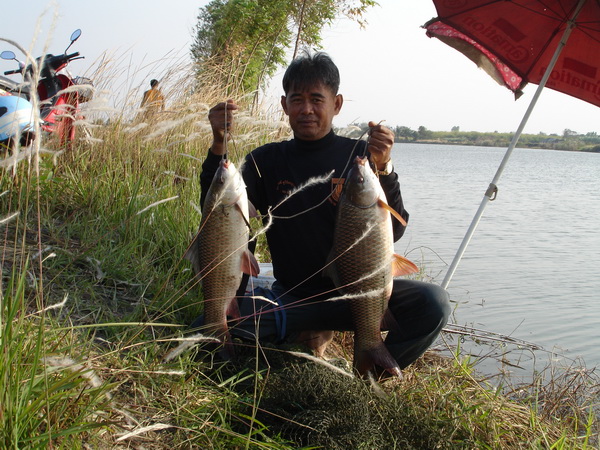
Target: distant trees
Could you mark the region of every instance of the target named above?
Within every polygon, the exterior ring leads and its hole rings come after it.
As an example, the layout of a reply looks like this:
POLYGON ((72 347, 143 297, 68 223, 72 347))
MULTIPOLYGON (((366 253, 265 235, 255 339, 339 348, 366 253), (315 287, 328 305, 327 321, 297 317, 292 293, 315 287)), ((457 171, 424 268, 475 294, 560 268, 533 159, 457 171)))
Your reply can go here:
POLYGON ((416 131, 408 127, 404 126, 398 126, 393 130, 396 137, 396 141, 406 141, 427 140, 433 138, 433 132, 429 130, 424 126, 420 126, 416 131))
MULTIPOLYGON (((474 145, 484 147, 507 147, 512 139, 513 133, 462 131, 432 131, 421 125, 416 132, 405 126, 392 127, 396 137, 396 142, 422 142, 461 145, 474 145)), ((539 148, 578 151, 600 152, 600 135, 595 132, 589 132, 585 134, 578 134, 569 130, 561 136, 556 134, 548 135, 544 133, 532 134, 522 134, 517 145, 523 148, 539 148)))
POLYGON ((417 138, 421 140, 425 140, 430 139, 433 137, 433 132, 429 130, 424 126, 419 126, 419 127, 417 131, 417 138))
POLYGON ((203 83, 222 88, 229 94, 245 94, 259 90, 263 86, 266 79, 274 74, 278 67, 283 66, 286 62, 287 51, 293 46, 292 56, 295 56, 302 46, 320 47, 322 29, 340 15, 344 15, 358 22, 362 26, 365 22, 363 16, 367 9, 376 4, 374 0, 213 0, 200 9, 194 42, 191 47, 192 57, 198 68, 198 75, 203 83))
MULTIPOLYGON (((514 133, 484 132, 468 131, 468 132, 452 129, 452 131, 432 131, 421 125, 416 131, 406 126, 389 126, 395 134, 395 142, 421 142, 460 145, 474 145, 484 147, 508 147, 514 133)), ((595 132, 589 132, 584 135, 571 132, 566 133, 568 138, 554 134, 549 135, 541 132, 537 134, 522 134, 519 141, 518 146, 524 148, 538 148, 596 152, 600 152, 600 135, 595 132)), ((349 134, 346 130, 348 137, 358 138, 368 130, 368 124, 364 122, 351 124, 354 129, 349 134)))
POLYGON ((417 140, 418 136, 418 133, 408 127, 404 126, 399 126, 394 130, 395 132, 397 142, 398 141, 404 140, 405 141, 413 141, 417 140))

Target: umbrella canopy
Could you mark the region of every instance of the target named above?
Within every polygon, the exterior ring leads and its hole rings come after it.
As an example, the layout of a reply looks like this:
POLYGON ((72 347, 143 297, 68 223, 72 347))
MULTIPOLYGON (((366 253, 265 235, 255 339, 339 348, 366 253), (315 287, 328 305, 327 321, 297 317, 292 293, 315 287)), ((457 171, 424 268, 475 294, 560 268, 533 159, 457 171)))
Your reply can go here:
POLYGON ((436 37, 465 54, 498 81, 519 96, 523 87, 529 82, 539 85, 570 22, 573 26, 570 36, 546 82, 547 87, 600 106, 600 0, 504 0, 433 0, 439 16, 424 25, 430 37, 436 37))

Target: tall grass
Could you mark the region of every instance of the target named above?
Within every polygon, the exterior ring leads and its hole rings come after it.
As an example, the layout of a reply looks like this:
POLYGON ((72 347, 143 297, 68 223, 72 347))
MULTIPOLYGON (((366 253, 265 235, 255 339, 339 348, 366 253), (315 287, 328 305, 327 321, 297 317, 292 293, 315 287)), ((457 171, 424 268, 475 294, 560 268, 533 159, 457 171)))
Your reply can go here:
MULTIPOLYGON (((242 349, 239 362, 222 365, 208 352, 196 348, 164 364, 163 356, 185 334, 187 325, 202 311, 202 300, 189 266, 181 259, 199 224, 199 172, 210 141, 207 108, 230 93, 213 79, 192 86, 192 68, 176 66, 161 83, 168 98, 167 111, 152 123, 140 123, 135 110, 142 88, 131 88, 137 94, 124 100, 125 104, 109 109, 110 79, 118 68, 110 61, 100 60, 97 72, 89 75, 97 87, 95 99, 84 107, 86 119, 78 122, 78 139, 72 150, 63 151, 50 139, 37 140, 39 158, 24 159, 3 171, 0 183, 0 231, 3 237, 0 330, 0 448, 76 447, 113 448, 120 446, 168 448, 294 448, 321 445, 327 448, 532 448, 589 448, 597 443, 596 419, 591 412, 594 400, 561 405, 566 387, 573 379, 553 375, 554 385, 545 383, 504 396, 501 388, 484 384, 465 358, 436 358, 433 352, 407 371, 403 383, 385 383, 382 391, 276 348, 242 349), (540 407, 554 402, 556 408, 540 407)), ((253 147, 288 134, 277 111, 250 114, 252 96, 238 99, 242 106, 229 148, 231 159, 237 162, 253 147)), ((328 354, 343 361, 348 355, 348 337, 340 334, 328 354)))
POLYGON ((111 385, 100 381, 86 355, 89 350, 89 344, 79 342, 73 328, 54 328, 45 319, 45 311, 28 312, 32 306, 26 301, 30 274, 28 266, 26 262, 21 268, 13 267, 3 288, 0 308, 0 444, 4 448, 43 448, 54 442, 63 442, 84 437, 94 430, 104 426, 109 418, 102 412, 109 402, 111 385))

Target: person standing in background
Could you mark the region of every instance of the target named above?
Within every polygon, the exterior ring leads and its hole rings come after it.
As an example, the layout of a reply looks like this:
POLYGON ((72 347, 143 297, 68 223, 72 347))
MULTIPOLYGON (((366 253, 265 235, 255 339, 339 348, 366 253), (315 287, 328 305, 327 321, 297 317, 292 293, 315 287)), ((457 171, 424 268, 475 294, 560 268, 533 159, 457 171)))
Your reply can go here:
POLYGON ((140 106, 143 110, 143 117, 146 121, 154 118, 160 112, 164 111, 164 107, 165 101, 164 96, 158 86, 159 84, 158 80, 152 79, 150 83, 151 89, 144 92, 142 101, 140 106))

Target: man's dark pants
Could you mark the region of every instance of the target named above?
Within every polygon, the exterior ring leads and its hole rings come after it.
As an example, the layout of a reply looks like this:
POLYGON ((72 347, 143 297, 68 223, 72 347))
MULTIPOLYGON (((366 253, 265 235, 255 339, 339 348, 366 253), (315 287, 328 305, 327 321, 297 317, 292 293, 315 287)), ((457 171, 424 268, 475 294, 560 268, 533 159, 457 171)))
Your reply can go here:
MULTIPOLYGON (((350 331, 354 328, 348 300, 301 299, 286 293, 284 288, 275 281, 270 290, 260 287, 254 288, 254 296, 241 297, 238 301, 242 318, 234 324, 229 323, 232 336, 255 341, 258 328, 258 342, 282 343, 292 341, 300 332, 308 330, 318 331, 327 330, 350 331)), ((416 360, 431 346, 447 322, 450 311, 448 293, 438 285, 413 280, 395 279, 388 307, 399 326, 389 330, 384 343, 402 369, 416 360)), ((194 329, 204 324, 202 315, 191 325, 194 329)))

